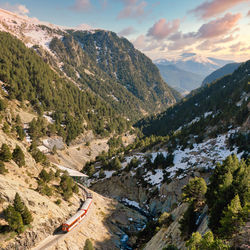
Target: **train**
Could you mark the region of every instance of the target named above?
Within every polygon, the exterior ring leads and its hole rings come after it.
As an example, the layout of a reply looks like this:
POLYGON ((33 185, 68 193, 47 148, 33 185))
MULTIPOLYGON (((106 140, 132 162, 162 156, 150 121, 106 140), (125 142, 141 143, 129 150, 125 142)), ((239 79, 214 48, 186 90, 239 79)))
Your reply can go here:
POLYGON ((83 204, 78 212, 71 217, 64 223, 62 225, 62 231, 67 232, 71 231, 74 228, 81 222, 86 215, 92 203, 92 200, 93 198, 91 193, 88 193, 87 196, 87 198, 83 204))

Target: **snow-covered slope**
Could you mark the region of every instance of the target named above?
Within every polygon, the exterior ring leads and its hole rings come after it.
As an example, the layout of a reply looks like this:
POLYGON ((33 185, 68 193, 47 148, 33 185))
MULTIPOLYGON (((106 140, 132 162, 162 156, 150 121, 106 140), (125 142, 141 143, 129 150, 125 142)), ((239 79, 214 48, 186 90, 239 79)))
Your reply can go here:
POLYGON ((208 57, 194 53, 184 53, 173 59, 158 59, 154 61, 155 64, 162 65, 174 65, 183 70, 194 73, 204 76, 206 76, 212 72, 225 65, 225 64, 232 63, 232 61, 224 60, 208 57))
MULTIPOLYGON (((196 143, 192 145, 192 148, 187 148, 183 149, 179 145, 173 153, 174 158, 172 167, 171 165, 163 169, 162 168, 150 170, 145 172, 142 177, 147 183, 160 188, 161 186, 166 180, 164 180, 164 174, 169 179, 176 178, 180 179, 185 177, 190 171, 194 171, 199 169, 208 170, 214 168, 216 162, 221 162, 228 156, 232 154, 237 154, 239 159, 243 153, 237 153, 239 148, 235 147, 230 149, 228 145, 228 139, 231 135, 236 133, 240 129, 236 128, 238 129, 233 129, 224 134, 219 135, 215 138, 209 139, 201 143, 196 143)), ((165 158, 169 153, 164 149, 160 149, 156 152, 146 153, 136 153, 132 155, 126 157, 122 163, 123 170, 128 164, 134 158, 138 159, 140 163, 136 168, 130 170, 131 175, 134 176, 139 168, 144 168, 148 157, 150 158, 152 163, 154 162, 158 154, 162 154, 165 158)), ((110 177, 117 171, 104 171, 105 177, 100 179, 112 178, 110 177)), ((99 172, 95 173, 95 177, 99 177, 99 172)))
POLYGON ((78 30, 91 30, 91 27, 83 24, 77 27, 67 27, 56 25, 46 22, 42 22, 35 18, 31 18, 27 16, 21 16, 17 14, 8 11, 0 8, 0 31, 5 31, 10 33, 14 35, 25 43, 29 47, 36 45, 38 45, 49 51, 49 44, 54 37, 60 38, 64 34, 65 30, 71 29, 78 30))

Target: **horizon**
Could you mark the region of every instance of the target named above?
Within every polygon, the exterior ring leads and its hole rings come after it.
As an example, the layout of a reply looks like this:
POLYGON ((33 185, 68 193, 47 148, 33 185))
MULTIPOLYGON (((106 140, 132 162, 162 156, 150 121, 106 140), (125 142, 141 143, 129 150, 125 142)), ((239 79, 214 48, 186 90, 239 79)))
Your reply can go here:
POLYGON ((0 8, 4 9, 22 16, 27 16, 30 18, 36 18, 40 21, 68 27, 84 27, 88 28, 110 30, 126 38, 133 43, 135 47, 154 60, 162 58, 167 59, 173 59, 184 53, 194 53, 207 57, 212 57, 239 62, 248 60, 250 53, 250 47, 248 43, 250 39, 250 32, 248 32, 250 25, 250 0, 198 0, 184 1, 178 0, 173 3, 166 1, 140 0, 82 0, 66 1, 66 0, 50 2, 46 0, 41 3, 27 0, 18 1, 14 0, 0 1, 0 8))

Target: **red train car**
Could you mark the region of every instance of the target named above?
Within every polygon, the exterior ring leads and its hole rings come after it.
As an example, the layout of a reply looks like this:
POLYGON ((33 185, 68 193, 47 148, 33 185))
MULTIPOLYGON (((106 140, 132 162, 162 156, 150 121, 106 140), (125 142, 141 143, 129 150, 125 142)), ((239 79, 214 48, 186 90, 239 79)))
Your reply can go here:
POLYGON ((78 225, 86 215, 90 206, 91 206, 92 202, 92 197, 88 196, 88 197, 84 203, 79 211, 65 222, 62 226, 62 230, 66 232, 68 232, 78 225))

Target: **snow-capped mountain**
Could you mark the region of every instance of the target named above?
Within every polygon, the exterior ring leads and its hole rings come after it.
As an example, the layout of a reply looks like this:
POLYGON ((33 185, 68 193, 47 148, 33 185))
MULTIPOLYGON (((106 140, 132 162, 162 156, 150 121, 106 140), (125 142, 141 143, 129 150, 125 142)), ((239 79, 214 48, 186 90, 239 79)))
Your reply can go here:
POLYGON ((82 24, 77 27, 68 27, 57 25, 52 24, 47 22, 42 22, 35 18, 31 18, 27 16, 22 16, 8 11, 0 8, 0 31, 8 32, 14 35, 25 43, 27 47, 32 47, 33 45, 37 45, 41 46, 45 50, 49 51, 49 45, 52 39, 56 36, 59 38, 62 37, 65 31, 70 29, 77 30, 94 30, 90 26, 86 24, 82 24))
POLYGON ((195 53, 183 53, 176 58, 174 59, 158 59, 153 62, 157 65, 174 65, 183 70, 197 74, 205 77, 206 76, 212 72, 225 65, 225 64, 232 63, 233 61, 218 59, 210 57, 206 57, 195 53))

